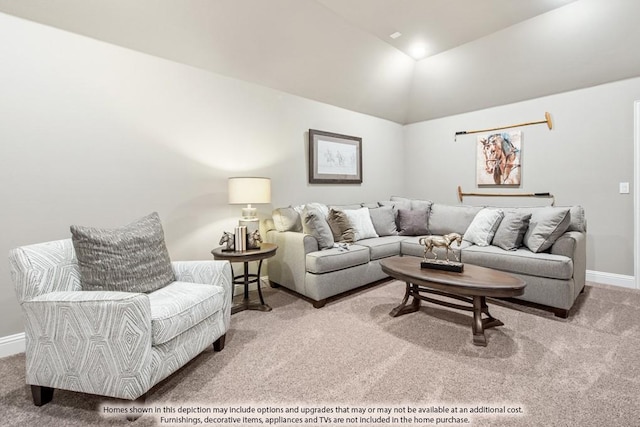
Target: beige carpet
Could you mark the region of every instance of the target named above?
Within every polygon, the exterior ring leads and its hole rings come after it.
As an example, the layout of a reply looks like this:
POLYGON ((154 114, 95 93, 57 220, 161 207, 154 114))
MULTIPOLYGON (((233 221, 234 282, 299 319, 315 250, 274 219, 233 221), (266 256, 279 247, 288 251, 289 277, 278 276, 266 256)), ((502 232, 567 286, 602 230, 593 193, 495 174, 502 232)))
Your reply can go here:
MULTIPOLYGON (((568 320, 559 319, 545 312, 490 300, 490 312, 506 325, 487 331, 488 347, 477 347, 472 344, 469 314, 423 304, 421 311, 393 319, 387 314, 403 297, 404 284, 393 280, 333 302, 320 309, 282 290, 267 289, 265 296, 273 312, 243 312, 233 315, 225 349, 219 353, 207 350, 179 372, 152 389, 146 405, 161 412, 167 407, 242 408, 273 407, 300 411, 286 414, 231 414, 236 418, 252 417, 281 426, 294 425, 295 418, 320 420, 343 418, 343 425, 433 425, 439 416, 441 425, 512 426, 640 426, 640 291, 596 285, 588 286, 568 320), (486 413, 489 409, 522 408, 523 414, 486 413), (327 408, 332 414, 302 414, 311 408, 327 408), (355 413, 337 414, 337 407, 365 411, 361 416, 355 413), (433 414, 431 407, 448 408, 459 413, 433 414), (389 416, 374 411, 393 410, 389 416)), ((52 402, 40 408, 33 406, 24 381, 24 354, 0 359, 0 426, 55 426, 128 425, 120 418, 100 414, 101 405, 114 406, 119 402, 57 389, 52 402)), ((131 426, 191 425, 213 415, 191 414, 179 424, 162 421, 160 415, 170 418, 187 414, 144 415, 131 426)), ((242 421, 227 425, 261 425, 242 421)))

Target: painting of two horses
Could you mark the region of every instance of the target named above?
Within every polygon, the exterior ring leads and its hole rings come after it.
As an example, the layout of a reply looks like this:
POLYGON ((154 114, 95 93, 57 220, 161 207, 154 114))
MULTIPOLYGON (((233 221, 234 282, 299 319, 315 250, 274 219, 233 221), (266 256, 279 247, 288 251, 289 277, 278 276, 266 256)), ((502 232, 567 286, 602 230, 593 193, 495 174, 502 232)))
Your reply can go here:
POLYGON ((506 186, 519 186, 521 183, 521 165, 522 131, 511 131, 479 136, 477 147, 477 185, 506 186))

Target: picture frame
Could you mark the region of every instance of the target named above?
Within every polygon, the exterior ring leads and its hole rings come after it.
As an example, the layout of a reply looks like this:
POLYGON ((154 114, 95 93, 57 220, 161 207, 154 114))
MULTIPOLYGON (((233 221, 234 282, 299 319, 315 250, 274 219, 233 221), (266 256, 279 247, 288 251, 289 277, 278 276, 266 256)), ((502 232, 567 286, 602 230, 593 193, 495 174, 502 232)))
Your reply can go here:
POLYGON ((309 183, 314 184, 359 184, 363 183, 362 166, 362 138, 317 130, 309 129, 309 183))
POLYGON ((477 136, 476 155, 476 182, 479 187, 485 186, 498 187, 520 187, 522 180, 522 163, 521 159, 522 143, 523 138, 522 131, 506 131, 477 136))

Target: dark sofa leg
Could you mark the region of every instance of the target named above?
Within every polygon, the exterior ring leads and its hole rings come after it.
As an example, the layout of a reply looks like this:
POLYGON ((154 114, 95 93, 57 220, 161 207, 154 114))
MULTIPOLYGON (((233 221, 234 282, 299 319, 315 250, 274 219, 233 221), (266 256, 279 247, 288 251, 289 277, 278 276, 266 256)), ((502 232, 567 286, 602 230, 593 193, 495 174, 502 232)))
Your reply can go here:
POLYGON ((33 400, 35 406, 41 406, 50 402, 53 396, 54 388, 47 387, 43 386, 31 385, 31 389, 33 400))
POLYGON ((555 316, 561 318, 565 319, 568 318, 569 314, 569 310, 565 309, 554 308, 553 311, 555 316))
POLYGON ((214 351, 222 351, 224 348, 225 344, 226 334, 225 334, 220 337, 213 343, 213 347, 214 351))
POLYGON ((321 308, 325 306, 327 301, 326 299, 322 299, 324 300, 314 301, 313 302, 313 307, 317 309, 321 308))

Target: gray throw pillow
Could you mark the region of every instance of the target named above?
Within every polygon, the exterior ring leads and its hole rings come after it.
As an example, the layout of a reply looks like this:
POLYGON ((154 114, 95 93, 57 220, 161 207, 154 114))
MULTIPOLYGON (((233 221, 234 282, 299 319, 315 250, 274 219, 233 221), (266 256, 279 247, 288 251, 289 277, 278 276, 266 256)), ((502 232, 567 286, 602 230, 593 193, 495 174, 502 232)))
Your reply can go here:
POLYGON ((529 227, 524 237, 524 244, 533 252, 541 252, 546 250, 551 247, 556 240, 568 229, 571 221, 569 208, 557 208, 547 207, 549 208, 539 209, 532 212, 529 227))
POLYGON ((464 240, 475 244, 479 246, 489 246, 494 237, 496 231, 504 215, 503 211, 499 209, 484 208, 479 212, 477 214, 465 232, 463 238, 464 240))
POLYGON ((82 290, 97 291, 151 292, 161 288, 174 281, 175 277, 165 242, 164 235, 159 215, 155 212, 128 225, 115 229, 104 229, 72 225, 70 229, 72 234, 72 242, 76 253, 81 279, 82 290))
POLYGON ((398 214, 397 219, 399 235, 404 235, 413 236, 429 234, 427 228, 428 212, 425 210, 412 210, 398 209, 398 214))
POLYGON ((524 235, 528 228, 531 217, 531 214, 527 213, 506 212, 502 220, 499 225, 493 238, 492 244, 506 250, 512 251, 517 249, 521 246, 524 235))
POLYGON ((334 241, 342 243, 353 243, 355 240, 355 233, 349 222, 347 215, 343 211, 331 208, 327 220, 333 235, 334 241))
POLYGON ((333 233, 322 211, 313 207, 307 205, 302 212, 302 218, 303 232, 317 238, 319 249, 327 249, 333 247, 334 243, 333 233))
POLYGON ((369 209, 369 214, 377 234, 380 236, 398 235, 395 219, 395 215, 392 206, 384 206, 376 208, 369 209))

